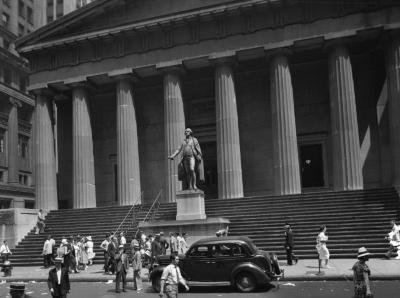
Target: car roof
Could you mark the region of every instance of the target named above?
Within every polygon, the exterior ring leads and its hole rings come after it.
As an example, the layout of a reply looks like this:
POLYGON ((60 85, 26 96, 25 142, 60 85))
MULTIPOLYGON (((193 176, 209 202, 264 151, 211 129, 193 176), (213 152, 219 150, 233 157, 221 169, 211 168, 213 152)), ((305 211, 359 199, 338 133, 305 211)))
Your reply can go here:
POLYGON ((250 243, 254 242, 248 237, 244 236, 227 236, 225 237, 214 237, 204 238, 199 240, 192 244, 192 246, 197 245, 215 244, 222 243, 236 243, 241 242, 250 243))

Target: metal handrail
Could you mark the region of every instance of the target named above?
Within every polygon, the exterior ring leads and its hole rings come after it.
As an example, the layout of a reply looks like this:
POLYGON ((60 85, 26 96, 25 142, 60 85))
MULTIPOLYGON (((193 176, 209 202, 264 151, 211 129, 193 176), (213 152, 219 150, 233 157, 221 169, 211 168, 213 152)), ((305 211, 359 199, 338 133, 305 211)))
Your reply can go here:
MULTIPOLYGON (((155 205, 155 204, 159 202, 159 198, 161 197, 162 190, 161 188, 157 196, 156 195, 156 199, 153 202, 153 203, 149 209, 143 221, 144 222, 146 222, 148 219, 149 214, 152 212, 155 205)), ((159 204, 158 205, 159 207, 159 204)))
POLYGON ((142 199, 143 195, 143 191, 142 190, 141 194, 136 200, 124 218, 121 222, 116 230, 113 234, 112 236, 115 236, 118 232, 120 229, 120 228, 124 223, 127 218, 137 205, 139 205, 140 204, 136 204, 142 199))

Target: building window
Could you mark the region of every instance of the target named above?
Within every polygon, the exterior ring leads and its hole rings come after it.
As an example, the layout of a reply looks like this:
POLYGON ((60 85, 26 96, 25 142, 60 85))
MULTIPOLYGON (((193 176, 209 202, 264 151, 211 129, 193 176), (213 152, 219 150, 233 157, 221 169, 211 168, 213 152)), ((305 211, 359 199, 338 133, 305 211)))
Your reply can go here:
POLYGON ((2 0, 3 4, 4 4, 8 7, 10 7, 10 1, 12 0, 2 0))
POLYGON ((20 90, 25 92, 27 88, 27 79, 28 78, 22 77, 20 79, 20 90))
POLYGON ((28 209, 34 209, 35 204, 34 201, 29 200, 25 200, 25 208, 28 209))
POLYGON ((3 39, 3 47, 6 49, 10 49, 10 43, 7 39, 3 39))
POLYGON ((5 131, 4 129, 0 129, 0 153, 5 153, 5 145, 6 147, 5 141, 6 143, 5 138, 5 131))
POLYGON ((11 71, 9 68, 4 68, 3 79, 5 84, 6 84, 10 85, 12 80, 12 76, 11 71))
POLYGON ((28 176, 29 175, 21 174, 19 176, 19 183, 22 185, 28 185, 28 176))
POLYGON ((77 9, 87 4, 87 0, 77 0, 76 5, 76 7, 77 9))
POLYGON ((47 6, 53 6, 53 0, 47 0, 47 6))
POLYGON ((33 24, 33 9, 30 7, 28 7, 27 10, 27 21, 31 24, 33 24))
POLYGON ((23 1, 19 0, 18 4, 18 8, 19 16, 23 18, 25 18, 25 3, 23 1))
POLYGON ((21 24, 19 24, 18 27, 18 35, 19 37, 23 36, 25 31, 25 27, 21 24))
POLYGON ((47 23, 51 23, 53 21, 53 17, 54 16, 50 15, 48 16, 47 17, 47 23))
POLYGON ((0 171, 0 183, 4 183, 5 181, 5 176, 4 171, 0 171))
POLYGON ((18 156, 22 157, 23 158, 27 158, 28 156, 28 146, 29 138, 25 136, 19 136, 18 149, 18 156))
POLYGON ((8 28, 9 24, 10 17, 9 16, 9 15, 3 12, 2 17, 2 22, 4 27, 8 28))

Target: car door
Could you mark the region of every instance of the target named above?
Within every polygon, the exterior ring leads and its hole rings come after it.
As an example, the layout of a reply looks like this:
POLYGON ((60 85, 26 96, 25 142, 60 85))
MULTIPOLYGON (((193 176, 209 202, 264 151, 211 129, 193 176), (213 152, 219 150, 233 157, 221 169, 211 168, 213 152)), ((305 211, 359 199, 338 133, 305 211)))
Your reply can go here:
POLYGON ((234 268, 239 264, 248 260, 248 256, 244 249, 239 245, 241 244, 229 243, 227 244, 219 244, 220 248, 216 248, 218 253, 216 253, 213 249, 211 253, 214 258, 214 267, 212 271, 213 278, 217 281, 230 281, 231 275, 234 268))
POLYGON ((204 282, 209 280, 208 274, 210 257, 209 248, 207 245, 200 245, 191 248, 188 252, 186 256, 180 263, 180 267, 184 278, 189 281, 204 282))

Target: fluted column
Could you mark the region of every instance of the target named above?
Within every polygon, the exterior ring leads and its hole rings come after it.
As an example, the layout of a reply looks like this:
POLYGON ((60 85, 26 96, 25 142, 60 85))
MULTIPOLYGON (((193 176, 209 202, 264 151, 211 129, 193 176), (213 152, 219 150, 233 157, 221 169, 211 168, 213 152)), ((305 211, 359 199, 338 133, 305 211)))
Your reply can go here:
POLYGON ((90 118, 88 92, 82 87, 75 87, 72 92, 73 102, 73 184, 73 208, 85 208, 96 207, 95 179, 94 172, 94 163, 93 146, 91 122, 90 118))
POLYGON ((36 207, 38 209, 51 210, 58 209, 57 187, 56 176, 56 168, 54 146, 54 139, 53 128, 51 118, 51 107, 48 98, 42 93, 36 95, 36 103, 34 115, 34 136, 35 172, 36 207))
POLYGON ((218 193, 219 199, 227 199, 243 197, 243 188, 239 130, 237 107, 233 71, 228 62, 222 61, 216 61, 215 76, 215 90, 216 112, 217 148, 218 193))
POLYGON ((386 53, 386 68, 388 87, 388 99, 389 97, 388 105, 389 119, 390 139, 392 154, 392 180, 393 186, 400 186, 400 110, 400 35, 392 36, 392 39, 388 46, 386 53))
POLYGON ((136 115, 133 96, 133 87, 131 82, 127 78, 121 79, 117 82, 117 151, 118 185, 118 199, 119 205, 131 205, 136 202, 141 203, 140 197, 141 193, 138 142, 136 115))
POLYGON ((18 173, 19 175, 18 158, 18 103, 14 98, 10 98, 11 107, 10 108, 8 120, 8 184, 18 184, 19 180, 18 173))
POLYGON ((164 76, 164 116, 165 138, 165 148, 166 152, 165 156, 166 160, 166 183, 165 187, 166 191, 165 194, 167 202, 176 202, 176 191, 182 190, 182 185, 178 178, 177 166, 180 161, 180 158, 176 158, 172 161, 168 160, 167 156, 171 155, 181 144, 182 140, 184 139, 185 121, 184 108, 181 89, 181 82, 178 73, 173 71, 167 71, 164 76))
POLYGON ((282 54, 277 54, 271 57, 270 73, 271 89, 272 136, 273 158, 274 193, 281 195, 301 193, 300 173, 299 169, 298 150, 296 128, 293 93, 291 75, 287 57, 282 54))
POLYGON ((357 117, 354 86, 351 62, 347 48, 343 45, 338 44, 331 47, 329 53, 329 69, 330 95, 331 125, 333 158, 333 184, 335 190, 354 190, 363 188, 363 182, 360 153, 359 135, 357 117))

